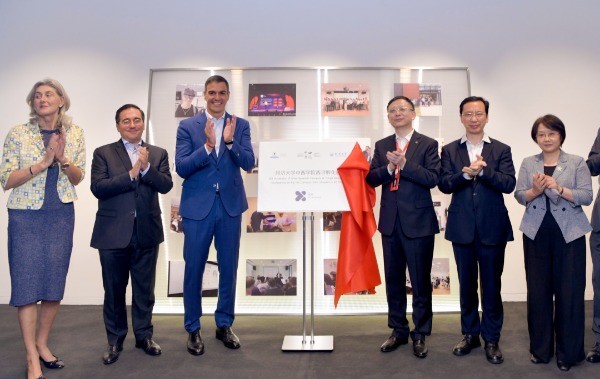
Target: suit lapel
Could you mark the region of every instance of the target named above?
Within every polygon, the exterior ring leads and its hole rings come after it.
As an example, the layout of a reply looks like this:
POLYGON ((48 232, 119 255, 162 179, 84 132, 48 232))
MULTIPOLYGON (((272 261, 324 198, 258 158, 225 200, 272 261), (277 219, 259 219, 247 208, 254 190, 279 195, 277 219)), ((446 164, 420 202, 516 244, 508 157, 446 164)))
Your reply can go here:
POLYGON ((117 155, 127 170, 128 171, 132 169, 132 166, 131 161, 127 152, 125 148, 124 144, 122 140, 118 140, 114 145, 115 150, 117 155))
POLYGON ((485 143, 484 141, 482 152, 482 156, 484 161, 487 162, 489 159, 490 161, 491 152, 493 149, 493 140, 490 139, 490 143, 485 143))
POLYGON ((219 141, 215 142, 219 144, 219 154, 220 155, 216 156, 216 151, 215 154, 218 163, 220 161, 226 150, 226 146, 224 143, 223 134, 227 120, 232 118, 231 115, 226 112, 225 114, 221 135, 221 137, 219 141))
POLYGON ((567 158, 563 151, 561 150, 557 164, 556 168, 554 171, 553 175, 552 175, 554 179, 557 179, 565 170, 567 166, 566 164, 567 162, 567 158))
MULTIPOLYGON (((208 119, 206 112, 203 112, 196 117, 198 117, 197 122, 197 128, 199 143, 200 146, 204 146, 206 139, 205 131, 206 123, 208 119)), ((209 155, 211 157, 217 162, 218 158, 216 154, 216 149, 213 149, 209 155)))
POLYGON ((462 143, 461 144, 459 140, 458 147, 458 153, 461 159, 464 168, 470 166, 470 161, 466 142, 462 143))
MULTIPOLYGON (((388 151, 395 151, 396 149, 396 135, 394 134, 386 138, 384 141, 384 152, 383 150, 384 157, 385 159, 385 153, 388 151)), ((387 157, 386 160, 387 162, 387 157)))
POLYGON ((543 154, 544 153, 541 153, 537 155, 535 161, 535 166, 534 168, 535 172, 533 173, 540 173, 544 174, 543 154))
POLYGON ((421 138, 422 137, 418 132, 414 131, 412 136, 405 154, 406 160, 410 160, 419 146, 421 138))

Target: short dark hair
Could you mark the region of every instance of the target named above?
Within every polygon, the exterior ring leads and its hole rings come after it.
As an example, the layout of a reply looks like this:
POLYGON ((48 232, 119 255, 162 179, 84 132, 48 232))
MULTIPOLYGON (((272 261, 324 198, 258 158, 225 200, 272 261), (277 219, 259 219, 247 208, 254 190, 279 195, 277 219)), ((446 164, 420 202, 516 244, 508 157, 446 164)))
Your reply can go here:
POLYGON ((413 110, 414 112, 415 108, 414 103, 408 97, 400 95, 401 96, 396 96, 391 99, 388 103, 386 107, 386 109, 389 109, 390 104, 398 100, 403 100, 407 102, 411 105, 411 110, 413 110))
POLYGON ((229 91, 229 85, 227 80, 223 77, 219 75, 214 75, 210 77, 205 81, 205 92, 206 90, 206 89, 210 83, 225 83, 228 93, 229 91))
POLYGON ((532 127, 531 132, 531 136, 533 141, 537 143, 537 134, 540 124, 542 124, 551 130, 559 133, 561 140, 560 145, 562 146, 566 137, 566 130, 564 124, 557 116, 551 114, 547 114, 536 119, 532 127))
POLYGON ((484 104, 485 110, 486 115, 488 115, 489 109, 489 101, 482 97, 476 96, 470 96, 466 98, 460 103, 459 110, 460 114, 462 115, 463 108, 465 104, 472 102, 481 102, 484 104))
POLYGON ((122 106, 116 111, 115 118, 115 120, 117 124, 120 122, 120 113, 125 110, 130 108, 134 108, 140 111, 142 117, 142 121, 145 121, 145 115, 142 109, 138 106, 134 104, 126 104, 122 106))

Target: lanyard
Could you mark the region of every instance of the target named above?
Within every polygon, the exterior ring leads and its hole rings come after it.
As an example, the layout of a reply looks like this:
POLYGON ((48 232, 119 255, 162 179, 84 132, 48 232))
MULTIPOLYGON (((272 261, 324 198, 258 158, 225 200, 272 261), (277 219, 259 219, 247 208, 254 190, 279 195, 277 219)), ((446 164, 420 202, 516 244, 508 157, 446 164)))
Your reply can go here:
MULTIPOLYGON (((394 174, 394 178, 392 182, 390 187, 390 191, 397 191, 399 186, 400 174, 400 170, 398 165, 395 166, 394 174)), ((410 143, 410 141, 407 141, 407 142, 402 150, 402 153, 405 154, 407 150, 410 143)), ((396 141, 396 151, 400 150, 399 147, 398 141, 396 141)))

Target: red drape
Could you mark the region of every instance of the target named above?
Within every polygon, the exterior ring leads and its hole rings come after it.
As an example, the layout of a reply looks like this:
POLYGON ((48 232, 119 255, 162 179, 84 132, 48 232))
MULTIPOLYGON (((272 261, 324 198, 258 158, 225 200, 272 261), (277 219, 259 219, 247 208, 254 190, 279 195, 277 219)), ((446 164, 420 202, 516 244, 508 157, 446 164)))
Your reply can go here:
POLYGON ((375 190, 367 184, 365 179, 369 169, 369 165, 357 142, 351 153, 338 169, 339 173, 351 210, 343 213, 338 257, 334 304, 336 308, 340 297, 344 294, 368 290, 369 293, 375 293, 375 286, 380 285, 381 281, 372 241, 372 237, 376 231, 377 227, 373 211, 376 199, 375 190))

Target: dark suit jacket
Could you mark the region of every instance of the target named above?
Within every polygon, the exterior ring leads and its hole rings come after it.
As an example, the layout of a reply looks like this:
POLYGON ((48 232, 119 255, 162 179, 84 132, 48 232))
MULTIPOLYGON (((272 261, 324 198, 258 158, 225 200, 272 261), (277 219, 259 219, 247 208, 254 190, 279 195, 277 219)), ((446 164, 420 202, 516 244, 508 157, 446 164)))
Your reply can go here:
MULTIPOLYGON (((600 173, 600 129, 598 129, 598 133, 596 138, 594 142, 586 162, 592 176, 598 176, 600 173)), ((594 232, 600 231, 600 193, 599 191, 594 204, 591 219, 591 223, 594 232)))
POLYGON ((156 246, 164 240, 163 229, 161 219, 161 211, 158 199, 158 193, 166 194, 173 186, 170 171, 167 151, 161 148, 144 143, 141 145, 149 149, 149 171, 140 180, 130 181, 129 170, 133 167, 122 140, 97 148, 94 152, 91 170, 91 191, 98 200, 98 208, 91 241, 91 246, 98 249, 117 249, 127 247, 132 237, 134 221, 137 217, 137 235, 139 244, 141 248, 156 246))
MULTIPOLYGON (((175 160, 177 173, 184 179, 180 207, 180 213, 182 217, 197 220, 202 220, 209 214, 215 199, 215 195, 218 182, 220 195, 224 208, 230 216, 240 216, 248 207, 247 200, 240 170, 249 171, 254 167, 254 155, 251 144, 250 129, 249 122, 241 118, 237 118, 232 148, 228 149, 221 138, 218 158, 215 149, 208 155, 204 146, 206 140, 205 129, 207 118, 206 113, 202 112, 193 117, 181 121, 178 128, 177 133, 175 160)), ((232 115, 225 113, 225 123, 232 115)))
POLYGON ((466 142, 461 144, 459 139, 442 148, 442 173, 439 188, 443 193, 452 194, 452 199, 449 207, 445 238, 455 243, 466 244, 473 242, 476 229, 480 241, 487 245, 494 245, 514 240, 513 233, 507 209, 504 202, 503 193, 509 194, 514 190, 516 183, 515 172, 510 147, 494 139, 490 139, 492 143, 485 143, 482 152, 482 156, 487 165, 483 170, 483 174, 474 180, 464 178, 462 168, 470 165, 466 142))
POLYGON ((400 183, 397 191, 390 191, 390 187, 393 177, 387 170, 388 160, 385 153, 396 150, 396 140, 394 134, 376 142, 369 173, 367 174, 366 181, 370 186, 375 187, 382 185, 380 205, 380 212, 378 228, 381 233, 388 236, 393 233, 397 212, 400 212, 401 227, 405 235, 411 238, 422 237, 439 233, 439 226, 433 205, 430 189, 437 185, 440 173, 440 161, 437 141, 415 131, 412 136, 406 152, 406 163, 404 168, 401 172, 400 183))

